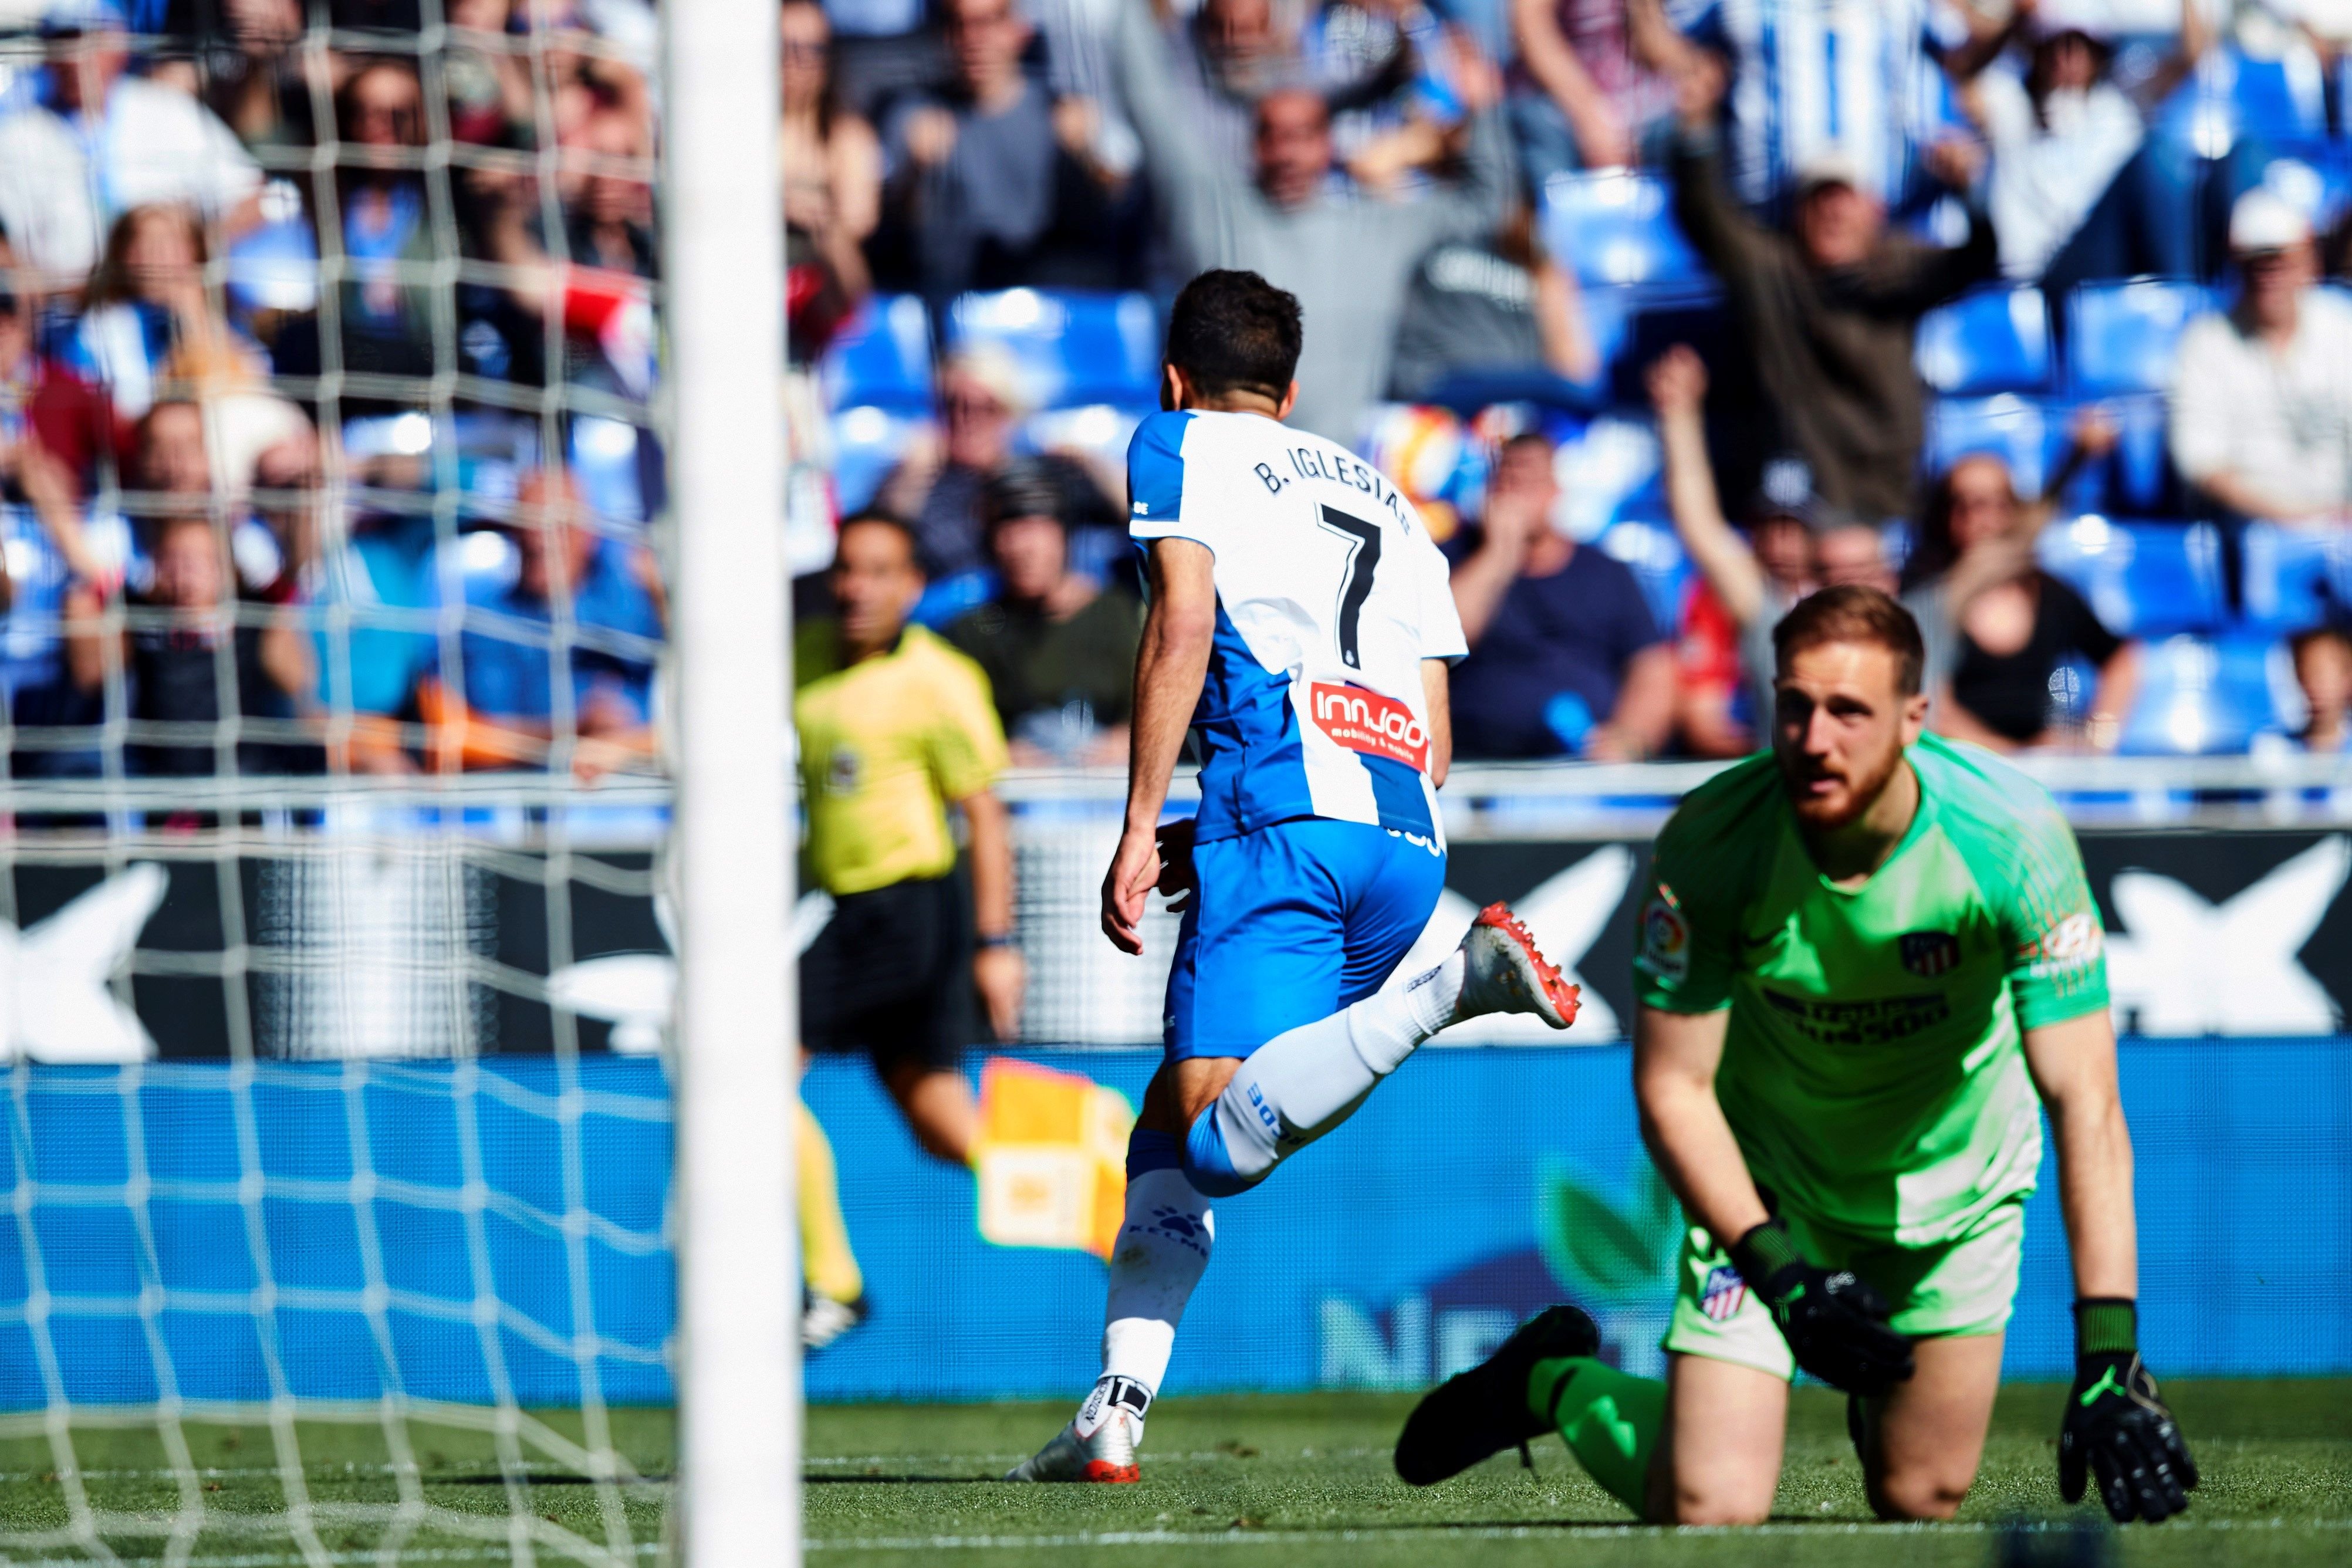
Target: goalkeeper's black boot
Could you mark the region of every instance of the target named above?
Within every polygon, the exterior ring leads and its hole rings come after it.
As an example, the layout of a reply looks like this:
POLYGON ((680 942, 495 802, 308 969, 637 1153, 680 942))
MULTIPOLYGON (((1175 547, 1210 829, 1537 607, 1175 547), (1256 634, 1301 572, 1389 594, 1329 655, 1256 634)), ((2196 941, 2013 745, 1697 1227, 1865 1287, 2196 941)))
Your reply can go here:
POLYGON ((1599 1350, 1601 1336, 1593 1320, 1577 1307, 1562 1305, 1547 1309, 1524 1324, 1484 1363, 1454 1376, 1428 1394, 1410 1415, 1395 1447, 1394 1464, 1399 1476, 1408 1483, 1423 1487, 1451 1478, 1496 1453, 1522 1445, 1551 1429, 1549 1422, 1531 1410, 1528 1398, 1529 1376, 1538 1363, 1555 1358, 1592 1356, 1599 1350))

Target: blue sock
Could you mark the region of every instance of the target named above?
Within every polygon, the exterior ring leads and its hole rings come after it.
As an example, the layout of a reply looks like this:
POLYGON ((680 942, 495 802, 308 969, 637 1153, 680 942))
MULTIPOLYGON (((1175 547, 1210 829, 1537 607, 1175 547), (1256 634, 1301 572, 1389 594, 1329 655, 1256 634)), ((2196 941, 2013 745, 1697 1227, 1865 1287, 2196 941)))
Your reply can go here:
POLYGON ((1181 1163, 1184 1175, 1196 1191, 1213 1199, 1229 1197, 1250 1189, 1271 1167, 1270 1163, 1255 1175, 1244 1175, 1236 1170, 1218 1125, 1217 1105, 1213 1103, 1195 1119, 1183 1142, 1181 1163))
POLYGON ((1132 1129, 1126 1158, 1126 1174, 1129 1182, 1151 1171, 1181 1168, 1182 1162, 1182 1145, 1174 1134, 1139 1128, 1132 1129))
POLYGON ((1350 1019, 1358 1011, 1390 1007, 1385 998, 1372 998, 1349 1009, 1282 1033, 1252 1054, 1241 1066, 1223 1092, 1192 1122, 1186 1136, 1183 1170, 1196 1190, 1213 1198, 1230 1197, 1257 1184, 1281 1161, 1317 1140, 1345 1121, 1412 1047, 1391 1055, 1381 1048, 1380 1067, 1369 1061, 1355 1039, 1350 1019))

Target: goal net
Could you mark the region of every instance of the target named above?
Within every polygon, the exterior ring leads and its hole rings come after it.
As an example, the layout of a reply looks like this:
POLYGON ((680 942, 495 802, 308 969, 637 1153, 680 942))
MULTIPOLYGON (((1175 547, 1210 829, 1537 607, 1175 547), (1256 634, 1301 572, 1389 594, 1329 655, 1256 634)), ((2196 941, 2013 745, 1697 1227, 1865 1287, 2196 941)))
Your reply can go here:
MULTIPOLYGON (((719 1562, 730 1454, 678 1434, 696 1342, 727 1355, 731 1327, 684 1304, 678 1261, 712 1231, 761 1267, 771 1412, 736 1445, 767 1468, 761 1506, 793 1494, 773 1445, 797 1428, 783 1281, 789 1192, 702 1210, 676 1129, 715 1125, 685 1086, 728 1076, 723 1058, 672 1050, 678 995, 709 1037, 748 1016, 753 1051, 783 1061, 782 723, 781 619, 720 590, 673 521, 688 505, 712 522, 709 445, 677 432, 746 367, 767 384, 728 458, 750 467, 729 547, 751 578, 772 562, 782 481, 774 404, 781 303, 743 305, 732 367, 711 350, 709 266, 666 267, 682 221, 774 229, 774 6, 730 0, 681 22, 639 0, 295 0, 224 7, 90 0, 0 15, 0 537, 11 594, 0 643, 6 782, 0 845, 0 1556, 9 1561, 286 1563, 719 1562), (730 658, 755 670, 734 692, 755 766, 730 767, 712 671, 730 658), (717 36, 751 83, 719 76, 688 111, 663 59, 708 61, 717 36), (744 1014, 726 985, 683 952, 718 953, 775 994, 744 1014), (747 870, 707 876, 719 825, 740 810, 747 870), (712 1456, 713 1499, 681 1506, 682 1445, 712 1456), (712 918, 713 881, 751 897, 750 919, 712 918), (725 624, 698 640, 677 630, 681 602, 725 624), (712 178, 767 187, 713 205, 712 178), (702 184, 671 170, 691 141, 702 184), (706 831, 672 831, 683 800, 706 831)), ((739 1085, 772 1147, 787 1106, 782 1066, 739 1085)))

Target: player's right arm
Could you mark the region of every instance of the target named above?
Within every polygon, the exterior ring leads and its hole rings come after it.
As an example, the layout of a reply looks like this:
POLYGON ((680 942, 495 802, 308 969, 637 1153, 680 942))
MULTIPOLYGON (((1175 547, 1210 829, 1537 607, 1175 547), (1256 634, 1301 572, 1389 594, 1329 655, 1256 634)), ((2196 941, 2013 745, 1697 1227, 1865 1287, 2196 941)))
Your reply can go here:
POLYGON ((1724 1052, 1728 1010, 1685 1013, 1643 1005, 1637 1010, 1634 1040, 1634 1083, 1642 1135, 1664 1179, 1680 1200, 1687 1216, 1720 1239, 1742 1237, 1770 1218, 1716 1095, 1715 1079, 1724 1052))
POLYGON ((1122 837, 1103 886, 1101 924, 1112 944, 1129 953, 1142 952, 1139 928, 1148 892, 1160 881, 1159 822, 1171 777, 1202 689, 1215 633, 1216 600, 1212 551, 1194 540, 1171 536, 1150 540, 1146 564, 1150 599, 1138 653, 1130 735, 1129 794, 1122 837))

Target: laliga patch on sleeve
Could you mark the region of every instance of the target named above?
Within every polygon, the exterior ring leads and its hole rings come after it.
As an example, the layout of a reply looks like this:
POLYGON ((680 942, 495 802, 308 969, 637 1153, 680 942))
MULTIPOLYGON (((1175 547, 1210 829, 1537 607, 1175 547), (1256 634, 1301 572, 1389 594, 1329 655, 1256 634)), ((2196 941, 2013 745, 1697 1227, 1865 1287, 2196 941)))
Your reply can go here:
POLYGON ((2037 976, 2083 967, 2099 957, 2104 951, 2104 934, 2094 914, 2086 910, 2066 916, 2051 928, 2029 950, 2033 961, 2030 972, 2037 976))
POLYGON ((1687 921, 1671 900, 1671 893, 1663 888, 1651 900, 1643 917, 1640 965, 1663 981, 1678 983, 1688 976, 1690 936, 1687 921))

